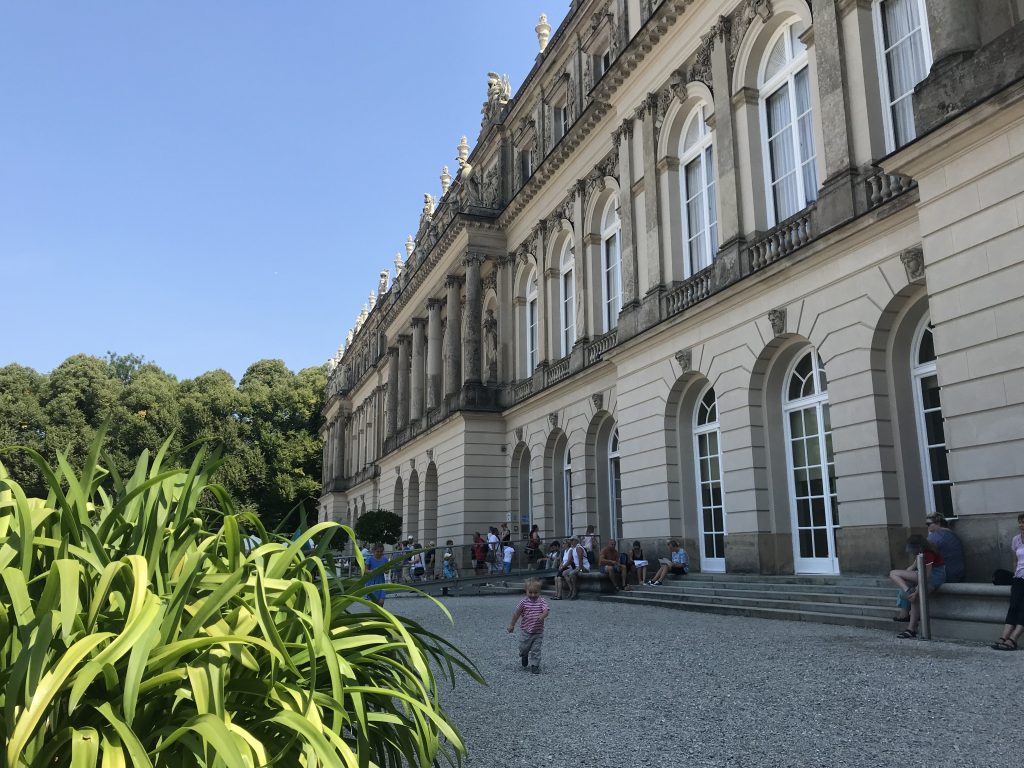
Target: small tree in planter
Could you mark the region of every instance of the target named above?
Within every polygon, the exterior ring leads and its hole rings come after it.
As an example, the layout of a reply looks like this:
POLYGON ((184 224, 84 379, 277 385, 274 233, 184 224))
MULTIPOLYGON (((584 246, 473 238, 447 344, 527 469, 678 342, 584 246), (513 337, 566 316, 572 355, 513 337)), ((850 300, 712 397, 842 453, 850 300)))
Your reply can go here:
POLYGON ((354 526, 355 533, 359 540, 370 543, 378 542, 391 545, 398 541, 402 531, 402 520, 401 516, 385 509, 377 509, 366 513, 359 517, 354 526))
POLYGON ((272 539, 255 515, 235 512, 226 490, 210 481, 221 457, 201 449, 188 469, 164 469, 166 443, 152 460, 145 451, 127 480, 99 466, 102 430, 92 445, 81 473, 75 473, 62 454, 53 468, 36 452, 26 449, 48 481, 48 498, 28 498, 0 463, 0 765, 41 767, 53 765, 232 768, 271 765, 341 767, 460 764, 464 743, 439 704, 431 663, 453 681, 456 667, 481 680, 474 667, 456 648, 409 619, 400 619, 366 599, 369 575, 333 581, 322 557, 340 526, 329 522, 313 526, 293 541, 272 539), (251 530, 264 541, 247 552, 242 537, 251 530), (314 555, 304 555, 303 544, 314 536, 318 542, 314 555), (203 520, 218 520, 218 530, 209 530, 203 520))

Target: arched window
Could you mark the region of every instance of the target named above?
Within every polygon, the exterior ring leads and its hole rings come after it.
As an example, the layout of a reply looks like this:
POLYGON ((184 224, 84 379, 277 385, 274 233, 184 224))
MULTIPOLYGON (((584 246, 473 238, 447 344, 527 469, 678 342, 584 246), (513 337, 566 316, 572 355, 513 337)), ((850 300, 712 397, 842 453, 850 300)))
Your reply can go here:
POLYGON ((609 500, 610 529, 614 538, 621 539, 623 535, 621 492, 620 457, 619 450, 619 438, 617 428, 612 433, 609 441, 608 458, 609 500))
POLYGON ((571 448, 566 446, 562 471, 563 493, 562 497, 564 501, 563 510, 564 514, 563 529, 566 536, 571 535, 572 529, 572 489, 571 448))
POLYGON ((698 514, 701 537, 701 566, 703 571, 724 572, 725 568, 724 540, 726 531, 722 489, 720 443, 720 433, 715 390, 710 385, 698 402, 695 410, 693 432, 698 514))
POLYGON ((564 357, 570 354, 576 337, 575 317, 576 313, 576 304, 574 276, 574 257, 571 239, 566 239, 562 249, 560 260, 560 334, 561 356, 564 357))
POLYGON ((926 77, 931 66, 932 57, 925 4, 924 0, 874 0, 872 7, 887 151, 891 152, 917 137, 911 99, 914 87, 926 77))
POLYGON ((945 436, 931 324, 927 315, 922 321, 915 335, 911 365, 918 430, 918 435, 925 487, 926 510, 928 514, 938 513, 948 517, 954 516, 945 436))
POLYGON ((524 336, 525 372, 527 377, 532 376, 539 361, 538 357, 539 351, 539 295, 537 271, 533 268, 527 281, 524 336))
POLYGON ((811 93, 806 48, 799 39, 796 24, 791 24, 780 29, 768 48, 769 52, 762 63, 759 81, 761 117, 767 197, 769 204, 770 226, 783 221, 801 210, 816 199, 817 186, 811 93))
POLYGON ((799 357, 786 379, 786 389, 783 399, 786 433, 795 565, 798 573, 838 573, 838 565, 835 546, 834 530, 838 523, 838 504, 836 492, 835 473, 828 405, 827 382, 821 361, 813 349, 799 357))
POLYGON ((718 248, 716 196, 712 143, 712 133, 706 123, 705 108, 703 104, 693 110, 683 131, 679 155, 683 171, 680 175, 687 276, 694 274, 710 265, 718 248))
POLYGON ((622 292, 621 279, 620 246, 620 222, 615 198, 611 198, 603 212, 601 229, 602 277, 602 287, 604 331, 609 331, 616 327, 621 306, 621 296, 622 292))

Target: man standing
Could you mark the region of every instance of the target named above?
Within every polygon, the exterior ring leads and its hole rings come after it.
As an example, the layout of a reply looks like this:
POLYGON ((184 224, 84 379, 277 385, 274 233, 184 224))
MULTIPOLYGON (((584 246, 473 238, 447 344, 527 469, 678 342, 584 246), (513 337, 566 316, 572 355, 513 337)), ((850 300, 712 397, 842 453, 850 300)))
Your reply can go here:
POLYGON ((965 557, 962 543, 956 534, 949 528, 946 519, 940 514, 936 513, 926 518, 928 529, 927 539, 938 549, 946 565, 946 582, 962 582, 965 577, 965 557))
POLYGON ((600 551, 599 560, 599 564, 601 571, 607 574, 613 586, 616 590, 624 590, 629 589, 626 582, 627 574, 627 567, 621 562, 615 539, 609 539, 604 548, 600 551))

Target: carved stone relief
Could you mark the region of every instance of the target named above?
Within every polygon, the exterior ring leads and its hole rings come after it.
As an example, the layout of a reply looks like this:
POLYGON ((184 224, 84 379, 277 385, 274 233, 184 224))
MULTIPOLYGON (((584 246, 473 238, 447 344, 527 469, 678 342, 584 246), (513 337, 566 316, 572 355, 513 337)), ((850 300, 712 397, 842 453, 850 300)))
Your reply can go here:
POLYGON ((681 372, 685 373, 690 371, 692 368, 692 349, 690 348, 678 351, 675 355, 675 358, 680 366, 681 372))
POLYGON ((517 443, 523 441, 523 437, 524 431, 522 426, 515 428, 514 432, 516 439, 517 443))
POLYGON ((920 246, 916 246, 902 251, 899 255, 906 271, 908 282, 916 282, 924 279, 925 275, 923 256, 923 251, 920 246))
POLYGON ((780 336, 786 333, 787 312, 785 308, 776 308, 769 311, 767 316, 773 332, 776 337, 780 336))
POLYGON ((763 23, 768 21, 773 12, 771 0, 745 0, 733 13, 731 19, 731 38, 729 48, 729 58, 730 64, 734 63, 738 54, 738 50, 747 31, 755 18, 759 18, 763 23))
POLYGON ((603 393, 596 393, 591 396, 595 411, 599 411, 603 409, 603 393))
POLYGON ((549 423, 552 428, 558 428, 558 412, 551 412, 548 416, 549 423))

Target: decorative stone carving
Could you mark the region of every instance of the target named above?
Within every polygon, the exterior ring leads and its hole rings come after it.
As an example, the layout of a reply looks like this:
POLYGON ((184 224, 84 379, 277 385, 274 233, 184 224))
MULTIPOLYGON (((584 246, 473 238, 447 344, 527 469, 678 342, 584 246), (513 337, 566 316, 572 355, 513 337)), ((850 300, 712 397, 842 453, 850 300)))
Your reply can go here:
POLYGON ((496 272, 492 271, 487 277, 483 278, 482 283, 483 288, 485 292, 488 290, 496 290, 496 272))
POLYGON ((631 118, 626 118, 612 133, 613 140, 617 148, 621 146, 622 141, 625 139, 627 142, 631 139, 633 131, 633 122, 631 118))
POLYGON ((595 411, 599 411, 603 409, 603 393, 596 393, 591 396, 595 411))
POLYGON ((485 175, 483 185, 482 202, 485 207, 491 208, 495 208, 499 207, 500 197, 500 177, 498 164, 496 161, 487 171, 485 175))
POLYGON ((583 76, 583 88, 585 97, 593 89, 593 82, 592 61, 590 56, 585 56, 583 76))
POLYGON ((550 412, 548 416, 549 423, 552 428, 558 428, 558 412, 550 412))
POLYGON ((919 245, 900 252, 899 256, 905 268, 908 281, 913 282, 923 280, 925 276, 925 271, 923 257, 923 250, 919 245))
MULTIPOLYGON (((428 194, 424 194, 424 201, 420 219, 420 227, 424 226, 425 224, 429 224, 432 218, 434 209, 434 199, 432 195, 428 194)), ((407 244, 407 252, 408 250, 408 242, 407 244)))
POLYGON ((487 373, 487 379, 489 383, 497 382, 497 329, 498 323, 494 316, 493 310, 488 309, 483 323, 484 329, 484 360, 487 373))
POLYGON ((382 270, 380 273, 378 287, 378 295, 382 297, 388 290, 389 278, 389 270, 382 270))
POLYGON ((401 469, 400 466, 395 465, 395 470, 396 476, 400 477, 401 473, 401 469))
POLYGON ((543 53, 547 46, 550 37, 551 27, 547 20, 547 15, 542 13, 539 18, 539 21, 535 28, 539 46, 539 52, 543 53))
POLYGON ((415 470, 416 466, 415 458, 411 458, 409 461, 410 468, 411 470, 415 470))
POLYGON ((745 0, 733 13, 731 19, 731 38, 729 48, 729 58, 730 64, 734 63, 738 54, 738 50, 747 31, 755 18, 760 18, 762 23, 767 22, 773 12, 771 0, 745 0))
POLYGON ((768 320, 775 336, 778 337, 786 333, 786 329, 787 313, 785 308, 776 308, 768 311, 768 320))
POLYGON ((376 296, 375 291, 371 290, 368 297, 368 304, 371 311, 376 304, 376 296))
POLYGON ((440 177, 442 196, 448 193, 452 179, 447 164, 442 169, 440 177))
POLYGON ((679 351, 675 354, 675 358, 680 366, 681 372, 685 373, 690 371, 692 368, 692 348, 688 348, 679 351))
POLYGON ((461 170, 467 163, 470 150, 468 144, 467 137, 463 134, 457 147, 457 160, 461 170))
POLYGON ((507 75, 502 76, 490 71, 487 76, 487 98, 481 110, 483 116, 482 126, 488 122, 500 119, 501 114, 511 97, 511 86, 507 75))
POLYGON ((524 431, 522 426, 514 428, 514 432, 517 442, 522 442, 523 440, 524 431))
POLYGON ((686 75, 686 79, 691 82, 698 81, 704 83, 709 89, 713 87, 711 68, 711 56, 714 43, 714 32, 710 31, 701 37, 701 42, 694 56, 693 61, 686 75))
POLYGON ((567 75, 567 82, 566 86, 567 96, 566 106, 568 117, 568 122, 570 126, 575 123, 576 117, 576 83, 573 75, 570 71, 567 75))
POLYGON ((433 462, 434 453, 434 449, 427 449, 426 451, 426 455, 428 462, 428 463, 433 462))

